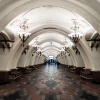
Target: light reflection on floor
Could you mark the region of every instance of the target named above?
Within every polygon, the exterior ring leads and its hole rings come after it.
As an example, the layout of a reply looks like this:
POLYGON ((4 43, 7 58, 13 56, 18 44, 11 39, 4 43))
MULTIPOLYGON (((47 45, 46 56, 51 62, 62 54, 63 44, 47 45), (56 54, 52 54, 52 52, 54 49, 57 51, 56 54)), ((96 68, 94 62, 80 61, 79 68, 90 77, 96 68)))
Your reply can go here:
POLYGON ((57 71, 57 65, 54 63, 50 63, 52 64, 46 64, 45 73, 49 78, 51 76, 54 77, 54 75, 57 71))
POLYGON ((50 63, 52 64, 46 64, 46 66, 40 66, 32 72, 29 74, 23 75, 20 80, 16 80, 16 81, 7 85, 3 86, 0 87, 0 100, 100 100, 100 96, 99 98, 100 92, 100 86, 86 81, 80 78, 79 76, 72 73, 68 70, 61 66, 60 65, 58 69, 58 66, 54 63, 50 63), (12 99, 13 98, 15 99, 12 99))

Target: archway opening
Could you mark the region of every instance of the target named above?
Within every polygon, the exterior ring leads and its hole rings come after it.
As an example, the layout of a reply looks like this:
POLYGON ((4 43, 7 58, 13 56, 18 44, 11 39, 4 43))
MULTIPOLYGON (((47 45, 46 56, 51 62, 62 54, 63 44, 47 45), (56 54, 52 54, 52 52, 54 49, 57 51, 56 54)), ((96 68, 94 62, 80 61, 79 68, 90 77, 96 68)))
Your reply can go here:
POLYGON ((46 62, 49 64, 56 64, 56 57, 54 55, 50 55, 46 58, 46 62))

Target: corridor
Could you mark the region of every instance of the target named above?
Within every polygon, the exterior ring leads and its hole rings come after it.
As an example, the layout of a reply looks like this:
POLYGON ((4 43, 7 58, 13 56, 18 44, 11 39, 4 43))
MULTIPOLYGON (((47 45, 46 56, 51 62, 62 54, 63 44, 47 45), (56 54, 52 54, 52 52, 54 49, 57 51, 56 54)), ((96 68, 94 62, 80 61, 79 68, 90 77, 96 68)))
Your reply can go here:
POLYGON ((61 66, 57 66, 57 65, 53 63, 51 64, 46 64, 46 66, 41 66, 41 67, 36 69, 32 72, 29 74, 25 74, 19 79, 13 82, 5 84, 6 85, 0 85, 0 100, 100 100, 100 84, 98 84, 88 81, 82 79, 77 75, 70 72, 66 69, 61 66))

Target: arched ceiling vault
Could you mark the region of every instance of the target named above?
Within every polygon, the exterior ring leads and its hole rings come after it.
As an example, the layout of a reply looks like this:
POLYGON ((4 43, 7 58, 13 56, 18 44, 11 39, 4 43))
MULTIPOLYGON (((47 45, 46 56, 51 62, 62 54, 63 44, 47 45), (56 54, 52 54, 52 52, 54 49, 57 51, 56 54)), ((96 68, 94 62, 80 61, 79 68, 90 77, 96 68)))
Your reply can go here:
POLYGON ((46 57, 51 56, 56 56, 60 53, 54 50, 52 51, 54 52, 50 52, 50 50, 47 50, 47 51, 43 53, 46 57))
MULTIPOLYGON (((92 5, 86 6, 84 6, 88 4, 88 1, 86 0, 84 0, 84 3, 79 0, 75 1, 77 0, 74 1, 66 0, 61 1, 63 0, 56 0, 52 1, 42 0, 43 1, 39 0, 33 1, 34 0, 29 1, 31 0, 20 1, 16 1, 10 0, 8 3, 10 5, 7 5, 7 2, 6 0, 2 0, 1 3, 3 3, 2 10, 3 8, 3 13, 0 15, 2 15, 1 17, 2 19, 4 15, 6 16, 8 14, 12 16, 9 16, 9 20, 7 20, 8 23, 15 17, 23 12, 29 10, 27 9, 35 8, 48 5, 56 6, 66 9, 71 10, 72 8, 72 12, 73 11, 80 14, 82 17, 83 15, 84 18, 90 21, 92 20, 92 18, 86 18, 85 18, 86 16, 86 12, 89 16, 87 16, 89 17, 90 17, 93 13, 95 17, 95 14, 97 14, 98 16, 98 18, 96 17, 99 21, 99 15, 100 14, 94 13, 94 11, 91 6, 92 5), (9 7, 9 11, 6 12, 6 8, 7 10, 9 7), (4 6, 6 3, 6 7, 4 6), (72 7, 73 5, 73 9, 72 7)), ((95 7, 95 12, 96 10, 98 11, 98 6, 97 9, 95 7)), ((96 0, 95 3, 98 3, 96 0)), ((8 24, 6 23, 5 23, 6 25, 8 24)))
POLYGON ((51 53, 51 55, 53 51, 59 53, 60 53, 60 51, 54 48, 51 50, 49 48, 44 51, 42 52, 44 53, 48 52, 47 51, 51 53))
POLYGON ((49 46, 47 46, 43 48, 42 47, 41 51, 44 55, 47 51, 51 53, 52 55, 53 52, 57 52, 58 55, 61 51, 61 49, 56 46, 51 46, 53 47, 49 46))
MULTIPOLYGON (((48 47, 51 47, 53 49, 52 47, 54 46, 58 49, 61 49, 64 45, 63 41, 64 43, 65 41, 64 39, 66 38, 64 37, 68 35, 65 33, 67 35, 62 35, 62 32, 58 30, 58 31, 54 29, 53 30, 51 29, 46 29, 44 30, 40 30, 38 35, 37 34, 36 38, 35 38, 28 44, 34 46, 35 46, 36 42, 35 41, 38 36, 37 42, 37 44, 41 49, 42 50, 48 47)), ((66 39, 67 41, 66 42, 66 46, 72 46, 73 44, 69 39, 67 36, 66 39)))
POLYGON ((42 52, 47 52, 45 51, 52 49, 51 50, 51 51, 54 50, 58 52, 60 52, 60 49, 58 49, 55 47, 54 47, 51 49, 51 47, 49 47, 45 48, 42 52))
POLYGON ((42 53, 47 51, 48 50, 52 52, 54 50, 60 53, 61 50, 56 47, 51 47, 53 48, 49 47, 47 47, 43 49, 42 52, 42 53))
MULTIPOLYGON (((61 46, 62 48, 65 41, 67 42, 67 46, 73 45, 72 41, 70 40, 68 36, 69 34, 74 32, 71 28, 73 25, 73 19, 75 19, 79 22, 84 20, 85 23, 83 23, 84 28, 83 27, 79 27, 81 28, 77 31, 81 34, 85 34, 89 29, 94 29, 90 23, 89 22, 93 23, 89 19, 90 16, 91 18, 92 18, 91 15, 91 13, 87 13, 90 11, 85 10, 82 3, 77 0, 72 2, 68 0, 62 0, 64 1, 60 3, 60 0, 58 0, 58 4, 56 0, 52 1, 54 2, 48 1, 44 2, 45 0, 42 2, 39 0, 35 1, 31 0, 32 1, 28 0, 24 1, 14 2, 11 0, 13 10, 11 12, 10 6, 8 11, 9 15, 13 14, 11 15, 13 16, 9 16, 7 20, 1 28, 6 25, 8 21, 9 23, 5 28, 6 32, 7 30, 14 33, 15 39, 19 34, 19 32, 22 32, 31 33, 31 35, 39 32, 39 34, 35 36, 34 34, 34 39, 30 37, 31 41, 29 44, 31 46, 36 46, 38 45, 41 49, 42 51, 46 50, 49 52, 50 52, 52 47, 52 51, 59 53, 61 46), (24 31, 23 29, 23 24, 27 26, 27 29, 26 27, 24 31), (88 19, 89 21, 88 23, 85 19, 88 19), (90 15, 88 16, 84 16, 85 14, 90 15), (17 8, 15 9, 14 10, 14 5, 17 8), (81 14, 84 18, 80 16, 81 14), (73 10, 72 7, 71 7, 73 4, 73 10), (16 10, 16 13, 13 12, 16 10), (79 12, 80 14, 79 16, 78 14, 79 12), (83 13, 80 12, 83 11, 83 13), (85 28, 85 30, 83 29, 85 28), (37 32, 36 30, 37 28, 37 32), (74 9, 75 8, 77 9, 74 9), (46 28, 43 28, 44 27, 46 28)), ((89 10, 91 10, 93 9, 90 9, 88 6, 89 10)), ((94 19, 94 21, 98 21, 96 20, 94 19)), ((2 17, 4 14, 1 16, 2 17)), ((45 53, 48 54, 50 53, 45 53)), ((82 26, 81 24, 80 26, 82 26)), ((4 11, 5 13, 5 10, 4 11)), ((6 14, 5 15, 6 17, 6 14)))
MULTIPOLYGON (((35 46, 36 44, 37 43, 37 44, 41 49, 45 49, 47 47, 51 47, 55 46, 57 49, 61 49, 64 45, 63 41, 64 43, 65 41, 65 36, 66 38, 66 46, 70 46, 74 44, 70 41, 70 40, 67 35, 67 32, 66 34, 63 30, 63 32, 59 29, 49 29, 43 28, 43 25, 41 30, 39 27, 40 30, 37 31, 39 32, 35 31, 39 34, 34 37, 37 37, 33 39, 29 44, 30 45, 35 46), (36 42, 34 41, 38 41, 36 42)), ((34 31, 33 33, 35 33, 34 31)))
POLYGON ((48 45, 48 43, 44 43, 44 46, 39 49, 43 50, 48 47, 53 48, 54 47, 60 50, 62 47, 61 46, 63 45, 58 46, 54 44, 56 44, 60 45, 58 43, 54 43, 51 47, 51 45, 48 45))
POLYGON ((39 39, 38 44, 39 45, 40 45, 46 42, 56 42, 61 44, 62 46, 63 44, 62 40, 60 40, 55 37, 56 38, 49 37, 47 38, 42 38, 44 39, 40 41, 39 39))

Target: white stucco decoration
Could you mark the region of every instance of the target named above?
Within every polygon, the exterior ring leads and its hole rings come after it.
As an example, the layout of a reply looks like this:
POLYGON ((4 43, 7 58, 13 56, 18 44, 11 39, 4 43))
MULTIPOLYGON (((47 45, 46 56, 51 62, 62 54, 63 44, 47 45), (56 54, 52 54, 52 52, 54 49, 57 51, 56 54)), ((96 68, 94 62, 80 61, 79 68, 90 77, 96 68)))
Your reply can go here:
POLYGON ((100 4, 100 0, 96 0, 99 2, 100 4))

